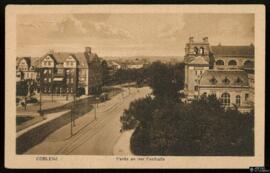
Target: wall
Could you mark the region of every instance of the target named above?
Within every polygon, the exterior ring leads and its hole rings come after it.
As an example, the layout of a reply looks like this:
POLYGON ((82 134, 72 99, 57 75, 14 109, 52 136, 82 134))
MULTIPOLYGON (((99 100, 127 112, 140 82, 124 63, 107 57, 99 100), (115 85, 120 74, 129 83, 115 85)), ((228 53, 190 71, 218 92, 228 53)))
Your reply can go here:
POLYGON ((69 123, 70 121, 70 111, 48 122, 36 127, 21 135, 16 138, 16 153, 18 154, 22 154, 28 150, 29 149, 38 144, 43 140, 51 133, 64 125, 69 123))

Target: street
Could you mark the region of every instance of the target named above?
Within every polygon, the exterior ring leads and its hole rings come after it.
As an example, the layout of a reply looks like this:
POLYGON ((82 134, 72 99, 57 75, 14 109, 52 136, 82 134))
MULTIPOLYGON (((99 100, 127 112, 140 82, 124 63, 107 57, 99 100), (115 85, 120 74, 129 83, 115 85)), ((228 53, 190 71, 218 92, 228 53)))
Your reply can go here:
POLYGON ((48 136, 39 144, 29 150, 24 154, 48 154, 71 155, 113 155, 113 148, 121 136, 120 130, 121 126, 120 117, 124 110, 128 108, 130 103, 136 99, 141 98, 145 96, 151 92, 150 87, 145 87, 141 88, 130 88, 130 92, 128 88, 123 88, 124 92, 117 95, 110 100, 95 106, 97 107, 96 111, 96 115, 97 119, 95 120, 95 115, 94 109, 83 116, 79 117, 75 122, 75 127, 73 127, 73 134, 71 137, 71 126, 72 125, 68 124, 55 131, 48 136))

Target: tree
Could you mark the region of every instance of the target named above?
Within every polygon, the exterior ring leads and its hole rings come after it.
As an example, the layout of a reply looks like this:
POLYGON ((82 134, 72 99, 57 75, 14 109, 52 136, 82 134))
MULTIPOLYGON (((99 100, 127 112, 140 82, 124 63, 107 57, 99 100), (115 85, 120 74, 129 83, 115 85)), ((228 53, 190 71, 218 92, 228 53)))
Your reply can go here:
POLYGON ((178 101, 179 97, 178 93, 182 85, 181 78, 177 79, 178 74, 176 74, 176 68, 171 65, 162 64, 161 62, 154 62, 149 68, 148 74, 150 79, 149 84, 152 89, 153 89, 153 94, 158 98, 156 99, 165 100, 171 100, 178 101))
POLYGON ((103 85, 107 85, 109 82, 109 71, 107 62, 104 60, 101 62, 102 72, 102 77, 103 85))
POLYGON ((208 97, 204 96, 197 100, 195 100, 190 104, 177 103, 171 100, 169 104, 162 104, 159 100, 148 97, 134 101, 130 105, 129 109, 127 109, 121 119, 123 125, 123 129, 130 129, 135 128, 135 131, 132 136, 131 141, 131 148, 135 155, 165 155, 200 156, 219 156, 254 155, 254 115, 252 112, 245 115, 235 110, 227 109, 225 110, 217 98, 213 95, 208 97))
POLYGON ((19 96, 27 96, 28 92, 28 86, 26 81, 18 81, 20 82, 16 82, 16 95, 19 96))

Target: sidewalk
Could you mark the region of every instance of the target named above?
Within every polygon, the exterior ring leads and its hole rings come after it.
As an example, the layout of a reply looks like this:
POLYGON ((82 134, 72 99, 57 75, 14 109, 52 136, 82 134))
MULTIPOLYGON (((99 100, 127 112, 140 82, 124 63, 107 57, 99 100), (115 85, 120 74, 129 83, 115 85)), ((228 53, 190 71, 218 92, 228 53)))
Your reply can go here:
POLYGON ((26 133, 31 130, 48 122, 53 120, 71 111, 67 110, 65 111, 54 113, 48 114, 44 116, 44 120, 37 123, 33 125, 21 130, 16 133, 16 137, 22 136, 21 135, 26 133))
POLYGON ((113 149, 113 155, 135 155, 131 152, 130 145, 130 139, 134 131, 135 130, 127 130, 129 131, 124 131, 115 145, 113 149))

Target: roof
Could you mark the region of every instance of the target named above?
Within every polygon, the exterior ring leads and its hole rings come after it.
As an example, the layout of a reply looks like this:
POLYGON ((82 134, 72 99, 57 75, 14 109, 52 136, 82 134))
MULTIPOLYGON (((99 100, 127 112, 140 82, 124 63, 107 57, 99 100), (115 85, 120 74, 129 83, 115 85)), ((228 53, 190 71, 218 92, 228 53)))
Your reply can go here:
POLYGON ((23 60, 24 59, 29 67, 31 66, 31 57, 17 57, 16 60, 16 65, 18 66, 22 59, 23 60))
POLYGON ((185 56, 184 62, 187 64, 209 64, 209 57, 207 56, 187 56, 186 58, 185 56))
POLYGON ((89 57, 86 57, 89 55, 87 55, 83 52, 72 53, 66 52, 54 52, 52 53, 48 53, 41 57, 41 59, 42 59, 47 56, 52 56, 55 60, 57 64, 63 64, 63 63, 69 56, 73 56, 78 62, 79 66, 77 67, 82 68, 87 67, 88 62, 88 58, 91 61, 98 59, 99 59, 97 55, 95 53, 91 53, 89 57))
POLYGON ((204 72, 200 80, 200 86, 210 86, 208 85, 215 86, 229 87, 236 86, 249 86, 248 77, 247 73, 245 71, 241 70, 233 70, 229 71, 221 70, 209 70, 204 72))
POLYGON ((207 59, 201 56, 199 56, 197 57, 188 63, 191 64, 200 64, 203 65, 201 64, 205 65, 209 65, 209 62, 206 60, 207 59))
POLYGON ((216 46, 211 46, 211 51, 214 55, 215 56, 235 56, 250 57, 254 57, 254 47, 253 45, 243 46, 225 46, 220 45, 216 46))

